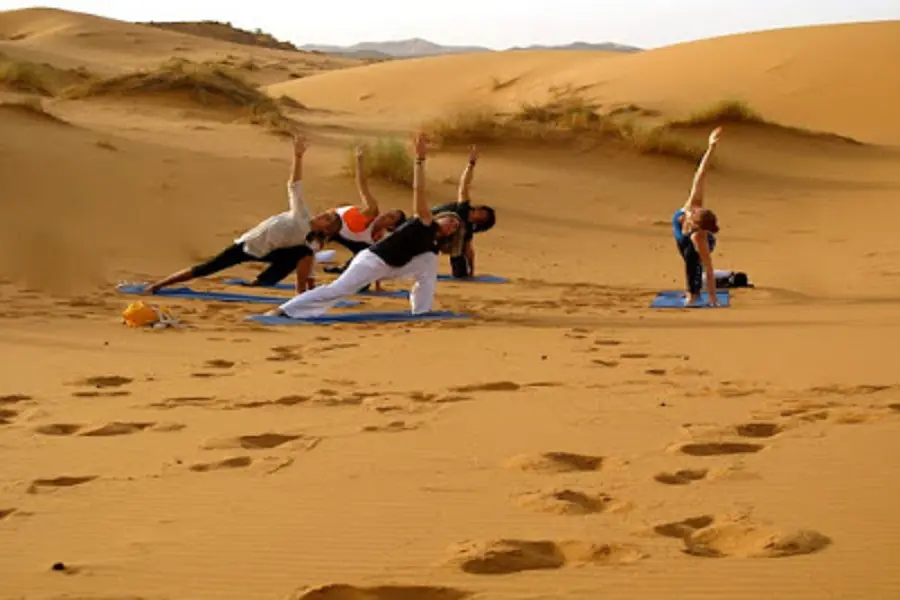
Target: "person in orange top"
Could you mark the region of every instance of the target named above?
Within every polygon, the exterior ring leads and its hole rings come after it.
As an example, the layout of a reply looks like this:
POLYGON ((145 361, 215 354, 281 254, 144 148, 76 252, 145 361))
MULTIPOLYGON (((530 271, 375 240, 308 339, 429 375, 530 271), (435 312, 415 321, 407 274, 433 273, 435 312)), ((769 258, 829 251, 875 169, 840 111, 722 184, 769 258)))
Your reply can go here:
MULTIPOLYGON (((346 205, 331 210, 341 218, 341 227, 337 234, 330 236, 329 240, 336 242, 348 249, 355 255, 373 245, 398 226, 407 220, 405 212, 397 209, 381 212, 377 201, 369 189, 364 171, 365 147, 361 145, 356 148, 355 155, 356 159, 355 178, 358 193, 361 201, 361 205, 346 205)), ((350 261, 338 267, 326 267, 325 272, 339 274, 345 270, 350 261)), ((376 281, 376 290, 381 288, 376 281)))

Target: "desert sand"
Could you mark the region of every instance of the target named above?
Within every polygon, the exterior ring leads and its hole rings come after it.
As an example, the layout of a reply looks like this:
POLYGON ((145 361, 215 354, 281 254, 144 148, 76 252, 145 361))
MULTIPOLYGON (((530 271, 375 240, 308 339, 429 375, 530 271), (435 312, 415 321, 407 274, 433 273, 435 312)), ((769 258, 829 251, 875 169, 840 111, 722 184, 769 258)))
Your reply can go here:
MULTIPOLYGON (((440 283, 438 307, 469 312, 472 320, 435 323, 267 328, 244 322, 260 305, 165 299, 165 303, 189 328, 134 330, 121 324, 121 311, 136 298, 116 293, 117 281, 147 281, 209 255, 267 215, 283 210, 290 148, 286 138, 176 97, 42 98, 44 114, 13 104, 0 107, 0 361, 0 598, 378 599, 383 600, 510 599, 886 599, 900 597, 900 527, 895 500, 900 482, 900 381, 894 369, 900 348, 900 242, 895 235, 900 172, 899 22, 784 30, 702 41, 633 55, 552 52, 440 57, 353 67, 352 61, 235 45, 72 13, 35 10, 0 13, 0 54, 109 76, 159 64, 183 46, 190 60, 220 60, 231 54, 266 66, 255 81, 274 98, 287 95, 309 108, 291 113, 310 137, 305 186, 315 209, 357 201, 352 181, 341 172, 353 140, 407 134, 420 120, 468 104, 508 109, 564 86, 580 89, 608 107, 635 104, 674 117, 727 97, 741 97, 772 122, 856 139, 860 143, 760 124, 727 126, 707 196, 723 227, 714 264, 748 272, 757 288, 736 291, 727 310, 652 311, 648 304, 658 290, 682 288, 682 268, 667 221, 689 192, 693 163, 602 148, 501 144, 484 145, 472 195, 498 210, 497 229, 476 238, 479 271, 511 277, 509 284, 440 283), (292 80, 282 68, 324 72, 292 80)), ((429 163, 429 191, 434 203, 452 200, 465 149, 442 148, 429 163)), ((372 186, 384 206, 409 207, 409 191, 376 181, 372 186)), ((403 300, 365 299, 365 309, 405 307, 403 300)), ((215 278, 191 284, 198 289, 233 290, 215 278)), ((8 104, 30 96, 21 90, 1 89, 8 104)))

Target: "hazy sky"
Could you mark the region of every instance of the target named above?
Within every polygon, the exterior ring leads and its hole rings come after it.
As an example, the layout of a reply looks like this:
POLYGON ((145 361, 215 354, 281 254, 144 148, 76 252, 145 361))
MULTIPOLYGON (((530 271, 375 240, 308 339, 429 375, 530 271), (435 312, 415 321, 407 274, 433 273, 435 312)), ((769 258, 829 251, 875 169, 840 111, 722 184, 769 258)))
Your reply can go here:
MULTIPOLYGON (((53 0, 39 4, 131 21, 210 20, 228 21, 247 29, 259 28, 297 44, 314 43, 347 45, 360 41, 375 41, 421 37, 443 44, 488 46, 497 49, 537 43, 558 44, 577 40, 594 42, 611 41, 647 48, 738 32, 824 23, 900 19, 900 0, 430 0, 149 0, 53 0)), ((0 0, 0 10, 29 7, 36 3, 0 0)))

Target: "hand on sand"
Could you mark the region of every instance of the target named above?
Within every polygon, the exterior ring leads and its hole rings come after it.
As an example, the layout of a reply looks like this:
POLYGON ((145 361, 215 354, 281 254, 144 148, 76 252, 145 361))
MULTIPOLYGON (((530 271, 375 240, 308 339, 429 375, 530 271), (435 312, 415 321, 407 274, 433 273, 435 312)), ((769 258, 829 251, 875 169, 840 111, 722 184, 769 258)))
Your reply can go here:
POLYGON ((417 158, 423 158, 423 159, 427 156, 428 144, 428 140, 426 135, 422 133, 418 133, 415 137, 414 146, 417 158))
POLYGON ((709 137, 709 146, 715 146, 718 142, 720 138, 723 129, 721 126, 714 129, 711 133, 709 137))
POLYGON ((293 144, 294 154, 297 156, 303 156, 308 148, 308 143, 304 135, 298 132, 294 136, 293 140, 293 144))

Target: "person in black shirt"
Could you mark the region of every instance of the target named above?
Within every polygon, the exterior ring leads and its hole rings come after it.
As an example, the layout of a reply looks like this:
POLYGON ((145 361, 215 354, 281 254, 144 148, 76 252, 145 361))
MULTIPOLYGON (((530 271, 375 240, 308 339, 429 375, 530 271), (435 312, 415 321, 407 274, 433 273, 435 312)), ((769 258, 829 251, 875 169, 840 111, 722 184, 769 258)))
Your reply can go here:
POLYGON ((468 163, 460 178, 458 190, 458 202, 445 204, 432 208, 433 215, 449 213, 457 214, 463 221, 465 228, 464 244, 460 251, 451 255, 450 260, 452 273, 455 278, 469 278, 475 276, 475 252, 473 240, 474 234, 490 230, 496 224, 496 216, 493 208, 486 205, 471 205, 470 188, 478 156, 477 147, 471 146, 468 163))
POLYGON ((305 292, 268 312, 267 315, 300 318, 322 315, 338 301, 353 294, 374 281, 388 279, 413 279, 414 283, 410 293, 410 302, 413 315, 431 312, 437 280, 438 252, 452 253, 461 251, 465 235, 464 224, 458 215, 451 213, 434 216, 426 203, 424 167, 427 151, 427 139, 420 133, 415 139, 415 161, 413 191, 413 216, 390 234, 356 255, 346 270, 334 282, 305 292))

